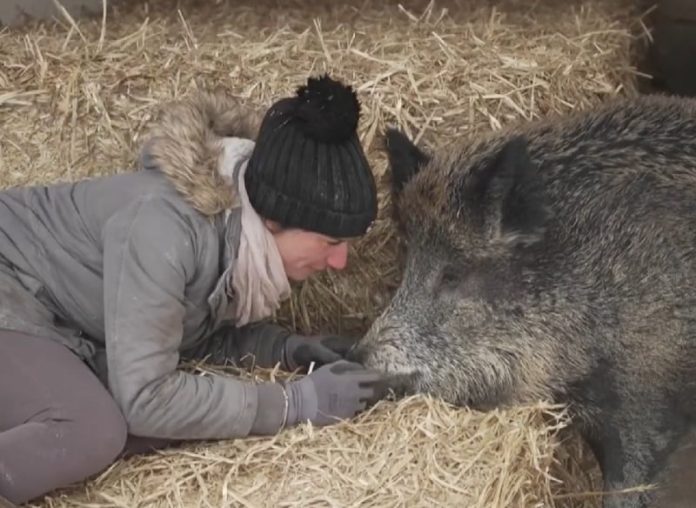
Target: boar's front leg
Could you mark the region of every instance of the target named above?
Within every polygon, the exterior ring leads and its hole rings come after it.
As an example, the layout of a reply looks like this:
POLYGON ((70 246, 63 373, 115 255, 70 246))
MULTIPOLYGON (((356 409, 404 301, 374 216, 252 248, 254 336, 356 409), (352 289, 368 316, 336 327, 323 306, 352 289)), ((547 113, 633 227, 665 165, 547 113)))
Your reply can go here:
MULTIPOLYGON (((603 475, 605 492, 628 490, 630 492, 609 494, 604 497, 603 508, 675 508, 681 505, 663 504, 655 504, 656 496, 660 489, 666 462, 678 445, 683 432, 683 420, 676 411, 671 411, 661 403, 650 407, 645 405, 630 407, 623 403, 612 410, 604 410, 599 417, 599 426, 585 435, 599 462, 603 475), (652 485, 655 488, 641 489, 652 485)), ((690 506, 696 506, 696 499, 692 499, 690 506)), ((696 463, 696 453, 692 462, 696 463)), ((696 471, 692 471, 696 480, 696 471)))
MULTIPOLYGON (((604 482, 604 491, 608 493, 603 500, 603 508, 648 508, 649 496, 642 492, 620 493, 618 491, 644 485, 649 477, 648 471, 654 459, 646 454, 646 450, 639 444, 643 441, 632 428, 621 425, 614 418, 607 418, 598 431, 586 437, 600 465, 604 482)), ((633 422, 628 425, 640 425, 640 422, 633 422)))
POLYGON ((657 492, 655 494, 655 502, 650 508, 691 508, 696 505, 696 427, 692 421, 689 428, 683 435, 679 444, 667 460, 665 466, 660 468, 659 474, 660 478, 657 492))
MULTIPOLYGON (((598 460, 604 478, 604 490, 609 492, 651 485, 659 485, 661 474, 670 456, 679 446, 690 420, 687 399, 691 389, 674 390, 674 383, 662 383, 654 379, 644 382, 626 373, 619 363, 606 360, 597 362, 587 374, 569 386, 567 393, 575 410, 575 420, 598 460)), ((654 504, 655 490, 637 490, 629 493, 604 495, 603 508, 657 508, 654 504)), ((696 506, 696 498, 691 505, 696 506)))

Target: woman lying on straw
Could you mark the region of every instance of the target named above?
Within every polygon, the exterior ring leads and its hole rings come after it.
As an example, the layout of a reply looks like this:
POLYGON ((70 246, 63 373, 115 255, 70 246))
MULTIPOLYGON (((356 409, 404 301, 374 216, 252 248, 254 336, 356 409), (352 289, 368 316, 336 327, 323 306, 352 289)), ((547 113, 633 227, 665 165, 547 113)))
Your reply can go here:
POLYGON ((377 214, 375 182, 356 133, 360 106, 352 89, 326 76, 309 80, 294 96, 277 101, 262 120, 223 93, 201 94, 193 100, 167 105, 156 129, 143 147, 139 171, 48 187, 13 188, 0 193, 0 496, 18 504, 101 471, 123 453, 127 435, 163 440, 220 439, 272 434, 306 420, 320 426, 353 416, 384 395, 384 383, 378 374, 342 359, 352 341, 337 336, 303 337, 265 321, 290 293, 289 279, 299 281, 328 268, 340 270, 347 264, 348 239, 364 234, 377 214), (212 375, 203 377, 177 370, 180 359, 204 359, 216 363, 254 361, 256 366, 303 370, 312 362, 321 367, 299 381, 259 384, 212 375))

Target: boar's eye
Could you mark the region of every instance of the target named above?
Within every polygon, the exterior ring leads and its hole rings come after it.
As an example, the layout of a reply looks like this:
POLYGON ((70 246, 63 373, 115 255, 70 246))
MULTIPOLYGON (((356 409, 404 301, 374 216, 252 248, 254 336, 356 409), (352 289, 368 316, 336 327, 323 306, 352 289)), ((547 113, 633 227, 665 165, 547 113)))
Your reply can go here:
POLYGON ((445 267, 441 272, 437 292, 443 296, 448 295, 461 299, 486 297, 486 290, 490 283, 490 279, 477 269, 464 265, 453 265, 445 267))
POLYGON ((441 274, 439 284, 439 288, 445 290, 452 290, 457 288, 461 283, 464 278, 464 274, 463 270, 459 267, 451 265, 447 265, 443 270, 441 274))

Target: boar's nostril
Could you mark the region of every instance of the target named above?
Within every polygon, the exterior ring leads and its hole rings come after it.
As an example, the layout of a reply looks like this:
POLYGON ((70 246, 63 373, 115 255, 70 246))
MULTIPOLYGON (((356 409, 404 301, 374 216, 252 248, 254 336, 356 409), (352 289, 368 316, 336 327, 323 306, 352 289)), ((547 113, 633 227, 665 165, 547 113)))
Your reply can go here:
POLYGON ((366 355, 365 356, 364 348, 360 348, 357 344, 352 346, 346 354, 345 358, 349 361, 358 363, 362 364, 364 360, 366 355))

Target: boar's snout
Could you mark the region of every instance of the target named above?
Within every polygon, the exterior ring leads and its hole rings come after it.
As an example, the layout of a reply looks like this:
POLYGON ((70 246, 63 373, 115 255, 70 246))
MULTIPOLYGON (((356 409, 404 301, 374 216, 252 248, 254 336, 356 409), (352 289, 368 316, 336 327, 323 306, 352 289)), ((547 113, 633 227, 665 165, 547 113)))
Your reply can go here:
POLYGON ((397 397, 401 397, 415 393, 419 382, 420 376, 417 371, 403 372, 394 372, 392 366, 380 360, 379 348, 373 350, 368 342, 362 341, 351 348, 346 355, 348 361, 359 363, 367 367, 384 373, 384 380, 389 390, 397 397))
POLYGON ((385 318, 375 321, 364 337, 359 342, 355 344, 347 354, 347 359, 361 364, 369 368, 392 374, 412 374, 416 372, 416 367, 413 363, 413 358, 410 350, 408 336, 411 332, 401 327, 391 325, 385 318))

